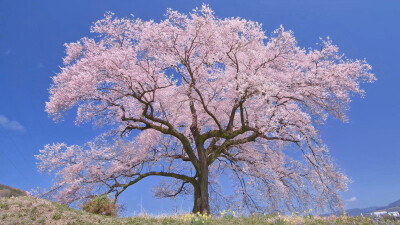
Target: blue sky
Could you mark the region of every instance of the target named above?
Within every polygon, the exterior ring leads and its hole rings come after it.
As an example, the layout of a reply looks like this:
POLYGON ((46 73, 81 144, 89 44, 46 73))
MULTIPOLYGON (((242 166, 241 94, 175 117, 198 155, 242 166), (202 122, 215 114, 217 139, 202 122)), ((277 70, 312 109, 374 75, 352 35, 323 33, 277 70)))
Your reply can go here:
MULTIPOLYGON (((363 85, 367 92, 366 98, 354 97, 349 114, 349 124, 330 119, 321 129, 321 135, 329 147, 336 162, 353 181, 348 191, 342 194, 347 208, 381 205, 400 199, 400 148, 398 144, 400 129, 400 94, 399 90, 400 78, 399 56, 400 50, 400 1, 336 0, 314 0, 226 1, 136 1, 128 0, 110 1, 102 0, 36 1, 2 0, 0 4, 0 183, 27 190, 37 187, 48 187, 51 183, 51 177, 38 173, 34 156, 46 143, 63 142, 70 144, 81 144, 100 134, 99 130, 89 125, 77 127, 73 124, 75 113, 70 111, 62 123, 54 123, 44 111, 52 76, 59 71, 64 53, 64 43, 76 41, 82 37, 90 35, 89 30, 92 23, 101 18, 106 11, 114 11, 118 17, 125 17, 132 14, 144 20, 161 20, 168 7, 184 12, 201 6, 202 2, 208 3, 219 18, 236 16, 260 22, 267 34, 282 25, 287 29, 292 29, 301 47, 314 47, 319 38, 329 36, 348 58, 367 59, 378 79, 374 84, 363 85)), ((121 202, 127 206, 126 214, 131 215, 134 211, 140 212, 142 207, 148 212, 156 214, 172 212, 174 208, 188 210, 192 208, 192 199, 164 200, 157 200, 152 197, 151 187, 158 179, 152 178, 140 183, 122 195, 121 202)))

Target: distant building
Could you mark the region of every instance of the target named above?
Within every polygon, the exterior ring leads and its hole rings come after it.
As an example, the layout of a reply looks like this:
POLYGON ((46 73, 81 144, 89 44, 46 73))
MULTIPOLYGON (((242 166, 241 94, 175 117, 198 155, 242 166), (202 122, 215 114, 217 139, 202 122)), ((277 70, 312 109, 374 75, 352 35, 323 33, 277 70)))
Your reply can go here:
POLYGON ((375 211, 377 212, 372 212, 371 215, 378 216, 382 216, 388 214, 388 212, 386 211, 375 211))
POLYGON ((396 217, 400 217, 400 212, 388 212, 389 215, 396 217))
POLYGON ((383 211, 378 211, 370 213, 370 215, 375 216, 379 216, 388 215, 396 217, 400 217, 400 212, 396 211, 389 211, 391 212, 383 211))

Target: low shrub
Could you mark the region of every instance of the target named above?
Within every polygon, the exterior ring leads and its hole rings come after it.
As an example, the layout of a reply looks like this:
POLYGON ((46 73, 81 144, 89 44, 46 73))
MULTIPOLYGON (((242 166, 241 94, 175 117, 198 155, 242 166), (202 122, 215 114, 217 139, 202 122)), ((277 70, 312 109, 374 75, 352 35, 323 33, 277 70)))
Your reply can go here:
POLYGON ((62 216, 62 214, 58 212, 54 214, 52 218, 54 219, 52 220, 60 220, 62 216))
POLYGON ((118 215, 117 210, 117 205, 110 199, 106 196, 104 195, 100 195, 102 196, 97 196, 95 197, 91 200, 85 203, 82 207, 84 211, 96 214, 111 216, 116 216, 118 215))

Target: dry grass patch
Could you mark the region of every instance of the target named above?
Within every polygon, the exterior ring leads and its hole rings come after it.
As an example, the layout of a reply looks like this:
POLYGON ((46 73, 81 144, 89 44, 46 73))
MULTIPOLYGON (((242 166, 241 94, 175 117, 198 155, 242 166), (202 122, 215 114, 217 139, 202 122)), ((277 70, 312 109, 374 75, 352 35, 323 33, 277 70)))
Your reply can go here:
POLYGON ((347 217, 348 216, 334 217, 289 216, 269 215, 256 215, 248 217, 233 214, 228 216, 224 215, 218 216, 205 216, 189 214, 187 215, 164 215, 160 216, 144 215, 126 218, 121 218, 94 214, 78 210, 72 209, 64 205, 41 199, 24 196, 23 197, 5 198, 0 198, 0 224, 3 225, 48 225, 87 225, 91 224, 120 225, 171 225, 180 224, 201 225, 203 224, 212 225, 216 224, 221 225, 265 225, 269 224, 276 225, 296 225, 300 224, 315 225, 341 225, 345 224, 364 225, 368 224, 395 225, 400 225, 400 222, 389 218, 347 217))

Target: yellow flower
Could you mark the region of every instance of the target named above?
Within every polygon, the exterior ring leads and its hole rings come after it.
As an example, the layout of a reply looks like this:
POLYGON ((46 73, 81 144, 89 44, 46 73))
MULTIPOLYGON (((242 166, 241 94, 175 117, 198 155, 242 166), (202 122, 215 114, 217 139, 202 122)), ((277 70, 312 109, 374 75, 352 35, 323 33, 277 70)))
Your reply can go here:
POLYGON ((312 209, 310 207, 309 212, 312 212, 312 209))

